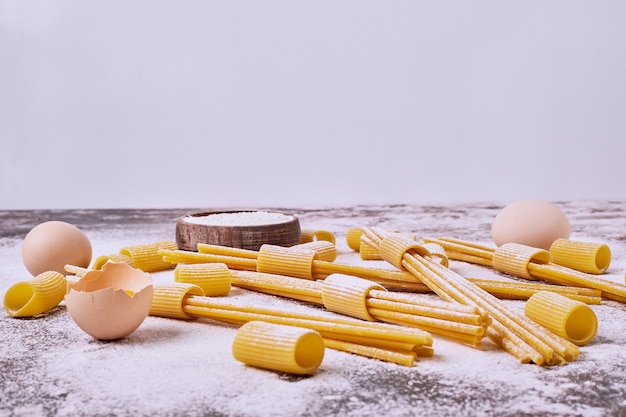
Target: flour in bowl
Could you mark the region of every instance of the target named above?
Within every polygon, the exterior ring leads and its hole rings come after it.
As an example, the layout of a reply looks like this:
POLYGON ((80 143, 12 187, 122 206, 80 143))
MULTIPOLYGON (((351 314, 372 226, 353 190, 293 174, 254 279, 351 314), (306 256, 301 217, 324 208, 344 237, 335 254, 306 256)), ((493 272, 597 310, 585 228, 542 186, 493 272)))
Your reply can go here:
POLYGON ((230 212, 214 213, 203 216, 186 216, 183 220, 190 223, 215 226, 253 226, 271 224, 278 224, 287 222, 293 220, 293 216, 288 215, 276 212, 258 211, 243 211, 239 212, 230 212))

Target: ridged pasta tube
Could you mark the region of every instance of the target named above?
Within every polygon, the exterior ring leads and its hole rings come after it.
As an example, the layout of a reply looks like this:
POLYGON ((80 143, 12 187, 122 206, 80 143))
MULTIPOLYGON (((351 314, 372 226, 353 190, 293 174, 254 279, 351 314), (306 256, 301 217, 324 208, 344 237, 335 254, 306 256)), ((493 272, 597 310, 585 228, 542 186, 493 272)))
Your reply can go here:
POLYGON ((283 325, 259 321, 250 321, 239 328, 235 336, 232 347, 232 353, 235 359, 248 365, 270 370, 295 374, 311 374, 315 372, 323 361, 325 350, 324 342, 320 334, 316 331, 300 327, 283 325))
POLYGON ((402 265, 403 258, 406 253, 410 252, 420 256, 429 256, 430 254, 426 248, 421 244, 400 234, 387 234, 380 243, 378 247, 381 255, 385 261, 402 270, 405 268, 402 265))
POLYGON ((322 300, 325 307, 330 311, 369 321, 377 321, 368 313, 367 302, 367 296, 372 289, 386 291, 384 287, 371 281, 365 280, 357 277, 341 274, 332 274, 325 279, 322 286, 322 300))
POLYGON ((258 253, 256 268, 258 272, 292 276, 297 278, 314 279, 313 272, 313 261, 318 259, 317 251, 293 247, 287 248, 275 245, 263 244, 258 253))
POLYGON ((338 253, 335 244, 329 241, 325 240, 317 240, 292 246, 291 248, 299 248, 311 250, 314 250, 318 255, 317 259, 323 261, 332 262, 336 260, 338 253))
POLYGON ((96 258, 93 264, 92 269, 100 270, 106 262, 122 262, 134 267, 134 263, 131 257, 123 254, 117 253, 119 254, 102 255, 96 258))
POLYGON ((225 263, 208 263, 204 264, 178 264, 174 271, 174 277, 176 282, 195 284, 202 288, 206 296, 223 296, 229 294, 231 287, 231 276, 230 271, 225 263))
POLYGON ((493 266, 497 271, 528 279, 534 280, 538 279, 531 275, 528 269, 530 263, 547 264, 551 262, 551 256, 549 252, 545 250, 515 243, 506 243, 497 248, 493 255, 493 266))
POLYGON ((591 242, 584 242, 561 238, 554 241, 550 248, 553 263, 580 271, 592 274, 603 274, 608 268, 611 261, 611 253, 610 249, 606 244, 591 242))
POLYGON ((193 319, 194 316, 187 314, 183 309, 186 298, 192 295, 204 296, 203 289, 196 285, 187 283, 173 283, 175 284, 153 286, 153 297, 149 315, 178 319, 193 319))
POLYGON ((530 297, 526 303, 524 310, 526 316, 549 330, 579 346, 589 343, 595 337, 597 330, 597 319, 593 310, 585 304, 551 292, 541 291, 530 297))
POLYGON ((439 263, 445 267, 449 267, 449 260, 446 252, 444 248, 440 245, 436 243, 425 243, 421 242, 422 246, 429 252, 432 259, 433 260, 439 263))
POLYGON ((359 252, 361 260, 382 260, 382 257, 379 252, 377 248, 364 241, 362 241, 359 247, 359 252))
POLYGON ((357 252, 360 252, 361 238, 362 233, 363 235, 363 228, 359 227, 351 227, 346 233, 346 242, 349 248, 357 252))
POLYGON ((305 229, 301 231, 301 243, 305 243, 315 241, 327 241, 335 245, 336 241, 335 235, 331 232, 326 230, 317 230, 305 229))
POLYGON ((4 307, 8 315, 12 317, 23 317, 34 316, 45 312, 57 306, 64 298, 67 285, 67 281, 64 275, 55 271, 46 271, 38 275, 27 281, 17 282, 8 289, 4 297, 4 307))
POLYGON ((125 247, 120 250, 120 254, 127 256, 132 259, 135 268, 140 269, 145 272, 154 272, 172 269, 175 265, 162 259, 164 258, 159 254, 159 250, 177 250, 178 248, 176 243, 172 241, 159 241, 161 242, 156 242, 125 247))

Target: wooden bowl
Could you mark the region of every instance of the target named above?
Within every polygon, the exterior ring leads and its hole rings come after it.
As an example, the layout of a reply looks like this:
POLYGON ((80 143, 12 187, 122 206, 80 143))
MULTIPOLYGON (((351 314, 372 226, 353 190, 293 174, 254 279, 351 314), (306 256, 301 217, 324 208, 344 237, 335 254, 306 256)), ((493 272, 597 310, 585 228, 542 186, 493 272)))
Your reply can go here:
POLYGON ((203 224, 199 218, 197 222, 189 217, 197 218, 209 216, 213 214, 260 213, 252 210, 236 210, 232 211, 221 211, 196 213, 181 217, 176 222, 176 243, 180 250, 197 251, 197 243, 204 243, 258 251, 263 244, 270 244, 289 247, 301 243, 301 231, 299 221, 295 216, 272 212, 261 212, 276 214, 287 217, 285 221, 262 224, 255 223, 250 225, 240 224, 203 224))

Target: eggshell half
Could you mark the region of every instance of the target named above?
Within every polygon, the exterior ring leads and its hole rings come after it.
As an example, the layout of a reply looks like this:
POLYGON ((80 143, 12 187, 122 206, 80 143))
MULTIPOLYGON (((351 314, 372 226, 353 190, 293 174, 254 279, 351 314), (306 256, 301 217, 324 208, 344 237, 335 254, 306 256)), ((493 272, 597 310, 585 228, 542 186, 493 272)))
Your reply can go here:
POLYGON ((109 262, 103 266, 101 270, 93 270, 84 275, 78 282, 68 285, 65 301, 69 314, 78 326, 87 333, 97 339, 104 340, 113 340, 123 338, 137 329, 148 315, 152 301, 153 289, 151 275, 123 263, 117 263, 109 262))
POLYGON ((552 243, 559 238, 569 239, 570 233, 570 223, 563 211, 556 205, 547 201, 530 199, 515 201, 504 207, 496 216, 492 224, 491 232, 494 243, 498 246, 508 243, 516 243, 542 249, 549 250, 552 243))

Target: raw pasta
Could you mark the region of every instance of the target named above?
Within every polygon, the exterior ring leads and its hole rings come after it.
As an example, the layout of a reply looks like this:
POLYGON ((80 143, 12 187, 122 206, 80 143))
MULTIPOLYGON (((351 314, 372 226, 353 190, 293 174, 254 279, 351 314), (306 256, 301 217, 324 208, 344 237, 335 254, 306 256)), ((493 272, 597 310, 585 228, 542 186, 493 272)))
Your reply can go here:
POLYGON ((318 332, 300 327, 281 325, 260 321, 251 321, 241 326, 236 333, 232 347, 232 352, 235 359, 249 365, 266 369, 294 374, 311 374, 315 372, 322 362, 325 350, 324 341, 318 332))
POLYGON ((120 254, 124 255, 132 259, 134 265, 133 266, 145 272, 154 272, 166 270, 174 268, 175 265, 170 262, 164 261, 162 257, 159 253, 160 250, 177 250, 178 248, 175 242, 171 241, 162 241, 125 247, 120 250, 120 254))
POLYGON ((590 342, 596 334, 597 330, 597 319, 595 314, 591 308, 585 304, 562 296, 554 293, 541 291, 530 297, 525 306, 524 311, 526 316, 558 335, 578 345, 584 345, 590 342))
POLYGON ((326 230, 318 230, 302 229, 301 232, 301 243, 305 243, 315 241, 327 241, 335 245, 336 241, 335 235, 331 232, 326 230))
POLYGON ((188 283, 197 285, 202 288, 206 296, 223 296, 229 294, 231 287, 231 278, 229 269, 224 263, 207 263, 205 264, 178 264, 175 269, 174 276, 176 282, 188 283))
POLYGON ((8 289, 4 297, 4 308, 8 315, 12 317, 26 317, 41 314, 57 306, 64 298, 66 292, 67 282, 64 275, 55 271, 46 271, 26 281, 17 282, 8 289))
POLYGON ((593 274, 603 274, 608 268, 611 261, 611 253, 610 249, 606 244, 590 242, 584 242, 565 239, 557 239, 551 246, 549 251, 552 257, 552 261, 556 264, 577 270, 583 272, 593 274))

